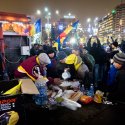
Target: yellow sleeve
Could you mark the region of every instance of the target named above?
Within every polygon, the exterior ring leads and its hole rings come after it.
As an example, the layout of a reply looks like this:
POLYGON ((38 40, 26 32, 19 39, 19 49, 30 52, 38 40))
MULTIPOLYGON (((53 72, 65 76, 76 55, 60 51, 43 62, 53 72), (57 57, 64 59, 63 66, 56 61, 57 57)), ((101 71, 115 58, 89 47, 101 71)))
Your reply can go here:
POLYGON ((58 43, 56 41, 53 46, 54 48, 55 46, 57 51, 58 49, 58 43))
POLYGON ((66 57, 65 62, 67 64, 74 64, 76 57, 76 55, 74 54, 70 54, 70 55, 66 57))

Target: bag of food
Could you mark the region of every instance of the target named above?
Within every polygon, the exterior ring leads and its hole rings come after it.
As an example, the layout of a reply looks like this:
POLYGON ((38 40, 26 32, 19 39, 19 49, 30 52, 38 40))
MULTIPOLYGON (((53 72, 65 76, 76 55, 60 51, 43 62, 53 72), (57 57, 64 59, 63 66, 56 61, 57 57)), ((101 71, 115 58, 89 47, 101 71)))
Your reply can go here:
POLYGON ((93 100, 94 99, 90 96, 84 95, 80 97, 79 101, 84 104, 88 104, 92 102, 93 100))
POLYGON ((103 92, 99 90, 97 90, 94 96, 94 102, 98 103, 102 103, 102 99, 103 99, 104 92, 103 92))

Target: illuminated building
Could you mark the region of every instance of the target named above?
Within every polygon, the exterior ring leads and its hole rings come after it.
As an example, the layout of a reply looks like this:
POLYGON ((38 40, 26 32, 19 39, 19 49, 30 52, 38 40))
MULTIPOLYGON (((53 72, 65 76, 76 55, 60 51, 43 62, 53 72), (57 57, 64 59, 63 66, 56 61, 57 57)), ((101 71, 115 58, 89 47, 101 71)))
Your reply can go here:
POLYGON ((98 36, 101 37, 106 37, 111 36, 117 38, 124 38, 125 34, 125 3, 123 3, 119 5, 114 8, 111 13, 110 13, 104 17, 99 21, 99 29, 98 36))

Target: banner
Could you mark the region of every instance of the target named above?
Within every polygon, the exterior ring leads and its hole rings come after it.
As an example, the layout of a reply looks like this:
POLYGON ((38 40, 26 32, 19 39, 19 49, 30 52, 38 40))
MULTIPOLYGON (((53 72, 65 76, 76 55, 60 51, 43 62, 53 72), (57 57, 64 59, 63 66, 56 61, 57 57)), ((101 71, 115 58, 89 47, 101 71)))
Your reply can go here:
POLYGON ((41 23, 41 19, 38 19, 35 23, 35 32, 36 34, 40 32, 41 32, 41 27, 42 29, 41 23))

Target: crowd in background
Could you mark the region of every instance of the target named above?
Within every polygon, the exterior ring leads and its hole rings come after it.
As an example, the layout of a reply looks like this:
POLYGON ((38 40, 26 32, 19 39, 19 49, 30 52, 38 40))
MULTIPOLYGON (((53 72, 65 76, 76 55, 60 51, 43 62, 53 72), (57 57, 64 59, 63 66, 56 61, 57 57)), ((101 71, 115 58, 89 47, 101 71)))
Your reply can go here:
POLYGON ((49 57, 51 61, 51 64, 47 65, 47 75, 48 77, 57 78, 57 77, 62 78, 62 72, 63 74, 65 68, 68 68, 70 73, 71 73, 71 77, 70 80, 78 79, 82 81, 82 84, 84 84, 86 88, 90 86, 91 83, 93 83, 96 89, 100 89, 103 91, 110 92, 109 96, 112 100, 114 98, 120 100, 125 100, 125 86, 124 82, 125 70, 125 53, 124 55, 125 49, 125 41, 120 42, 119 44, 116 38, 115 40, 111 37, 112 42, 111 40, 110 43, 107 38, 107 43, 100 43, 100 40, 95 36, 90 38, 89 38, 88 42, 85 43, 87 44, 79 44, 69 45, 71 44, 66 45, 66 44, 62 45, 61 49, 59 50, 50 43, 51 42, 45 41, 43 45, 35 44, 33 46, 30 52, 32 57, 40 54, 41 53, 46 53, 49 57))

